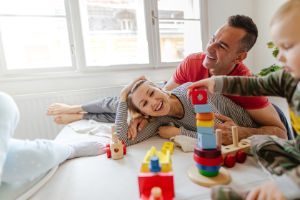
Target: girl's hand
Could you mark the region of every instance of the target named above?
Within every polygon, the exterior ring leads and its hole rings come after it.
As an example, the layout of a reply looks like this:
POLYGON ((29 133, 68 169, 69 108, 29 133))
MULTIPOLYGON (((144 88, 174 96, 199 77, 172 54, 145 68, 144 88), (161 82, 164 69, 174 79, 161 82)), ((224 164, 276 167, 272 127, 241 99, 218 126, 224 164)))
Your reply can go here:
POLYGON ((129 84, 122 89, 120 95, 120 100, 122 101, 126 101, 127 98, 129 93, 134 85, 135 85, 136 82, 142 80, 146 80, 145 76, 141 76, 137 78, 129 84))

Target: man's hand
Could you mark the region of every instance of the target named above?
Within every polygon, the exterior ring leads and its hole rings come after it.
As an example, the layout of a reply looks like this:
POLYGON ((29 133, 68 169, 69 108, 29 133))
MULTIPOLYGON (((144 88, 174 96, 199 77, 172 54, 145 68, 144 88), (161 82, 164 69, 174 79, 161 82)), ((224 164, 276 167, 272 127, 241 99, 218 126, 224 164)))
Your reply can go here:
POLYGON ((180 131, 179 128, 178 128, 174 126, 163 126, 159 127, 159 128, 158 132, 161 137, 164 138, 168 139, 174 136, 179 135, 180 131))
POLYGON ((246 200, 260 200, 260 199, 284 200, 286 199, 282 192, 280 190, 274 182, 270 181, 268 181, 262 185, 258 187, 257 187, 250 191, 246 198, 246 200))
POLYGON ((215 124, 215 129, 220 129, 222 134, 222 142, 225 146, 226 145, 232 144, 232 126, 237 126, 232 119, 228 117, 221 114, 215 114, 215 117, 224 123, 220 124, 215 124))
POLYGON ((130 123, 128 129, 128 139, 134 140, 136 137, 138 133, 139 132, 144 128, 147 126, 148 122, 148 120, 143 117, 139 117, 137 118, 136 118, 130 121, 130 123))

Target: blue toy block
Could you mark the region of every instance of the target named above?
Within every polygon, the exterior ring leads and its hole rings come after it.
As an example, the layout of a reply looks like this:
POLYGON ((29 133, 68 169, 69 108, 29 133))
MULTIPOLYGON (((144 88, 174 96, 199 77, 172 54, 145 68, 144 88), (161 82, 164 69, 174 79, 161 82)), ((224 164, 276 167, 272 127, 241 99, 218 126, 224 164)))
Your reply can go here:
POLYGON ((150 161, 150 163, 149 168, 151 172, 160 172, 161 170, 161 168, 159 164, 159 158, 157 156, 153 156, 150 161))
POLYGON ((196 163, 196 167, 200 170, 203 170, 209 172, 218 172, 221 166, 207 166, 196 163))
POLYGON ((212 109, 210 105, 208 104, 203 104, 201 105, 197 104, 199 105, 194 105, 195 114, 196 113, 208 113, 212 112, 212 109))
POLYGON ((197 131, 198 135, 202 134, 206 134, 215 135, 214 128, 202 127, 198 127, 197 125, 197 131))
POLYGON ((198 147, 202 149, 216 149, 217 147, 216 142, 216 138, 214 134, 198 134, 198 147))

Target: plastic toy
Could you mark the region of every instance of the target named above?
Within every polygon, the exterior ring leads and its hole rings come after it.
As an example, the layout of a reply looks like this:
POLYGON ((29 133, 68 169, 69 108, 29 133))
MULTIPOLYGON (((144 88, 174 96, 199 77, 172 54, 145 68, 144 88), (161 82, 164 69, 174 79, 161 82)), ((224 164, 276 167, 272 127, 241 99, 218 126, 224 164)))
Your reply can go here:
POLYGON ((174 199, 175 194, 174 189, 174 181, 172 169, 172 165, 171 154, 173 153, 174 145, 172 142, 165 142, 162 147, 161 151, 157 151, 155 147, 151 147, 151 148, 146 154, 143 160, 138 178, 139 190, 141 200, 170 200, 174 199))

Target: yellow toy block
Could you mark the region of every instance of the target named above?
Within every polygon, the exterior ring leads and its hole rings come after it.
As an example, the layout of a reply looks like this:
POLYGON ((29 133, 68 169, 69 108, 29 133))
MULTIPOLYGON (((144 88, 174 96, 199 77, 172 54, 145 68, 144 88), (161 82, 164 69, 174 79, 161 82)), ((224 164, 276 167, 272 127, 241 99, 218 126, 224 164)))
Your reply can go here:
POLYGON ((159 162, 161 167, 161 172, 168 172, 172 171, 171 150, 170 152, 170 150, 175 147, 170 144, 167 143, 163 149, 167 152, 165 153, 162 151, 157 151, 155 147, 153 146, 146 154, 143 160, 141 167, 140 172, 149 172, 149 164, 152 156, 156 156, 159 158, 159 162))
POLYGON ((196 125, 198 127, 213 127, 214 125, 214 120, 205 121, 201 120, 197 120, 196 125))
POLYGON ((174 143, 172 142, 164 142, 163 147, 162 145, 161 152, 162 152, 166 154, 166 153, 169 149, 171 155, 172 153, 173 155, 174 147, 174 143))

